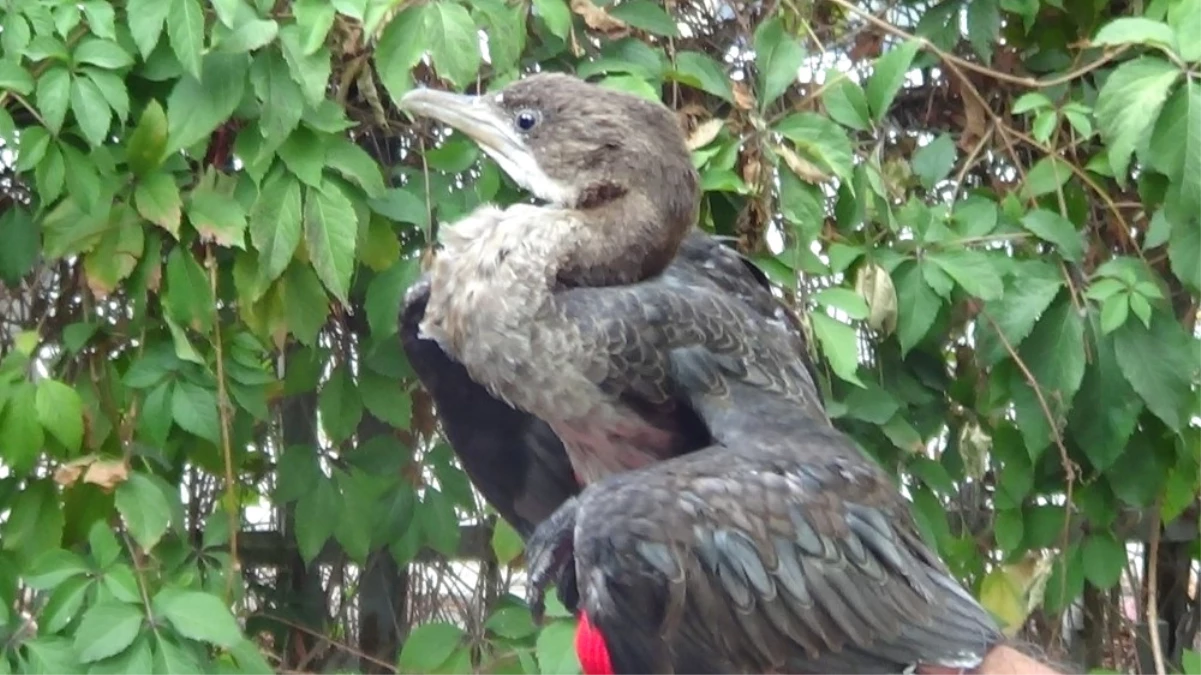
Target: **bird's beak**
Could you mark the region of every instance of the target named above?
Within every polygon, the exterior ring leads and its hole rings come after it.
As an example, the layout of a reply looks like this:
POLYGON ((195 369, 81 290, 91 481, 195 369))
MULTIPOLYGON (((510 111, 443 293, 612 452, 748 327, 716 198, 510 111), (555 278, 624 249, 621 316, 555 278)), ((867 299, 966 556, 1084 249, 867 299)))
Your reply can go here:
POLYGON ((529 154, 522 139, 515 132, 510 121, 483 97, 463 95, 427 88, 419 88, 408 92, 400 99, 399 108, 413 114, 432 118, 464 133, 475 141, 490 154, 496 153, 512 158, 529 154))
POLYGON ((571 193, 544 173, 535 156, 520 134, 514 129, 512 121, 486 97, 463 95, 427 88, 420 88, 409 91, 401 97, 397 107, 413 115, 429 117, 460 131, 472 139, 517 183, 537 196, 553 203, 562 203, 570 197, 571 193))

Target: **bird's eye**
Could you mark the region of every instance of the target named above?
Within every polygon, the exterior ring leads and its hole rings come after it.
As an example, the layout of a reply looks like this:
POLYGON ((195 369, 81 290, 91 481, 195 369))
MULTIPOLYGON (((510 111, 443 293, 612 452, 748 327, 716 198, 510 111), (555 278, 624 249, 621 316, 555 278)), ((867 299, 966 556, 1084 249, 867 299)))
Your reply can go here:
POLYGON ((516 115, 515 122, 518 129, 522 131, 530 131, 539 122, 540 116, 535 110, 522 110, 516 115))

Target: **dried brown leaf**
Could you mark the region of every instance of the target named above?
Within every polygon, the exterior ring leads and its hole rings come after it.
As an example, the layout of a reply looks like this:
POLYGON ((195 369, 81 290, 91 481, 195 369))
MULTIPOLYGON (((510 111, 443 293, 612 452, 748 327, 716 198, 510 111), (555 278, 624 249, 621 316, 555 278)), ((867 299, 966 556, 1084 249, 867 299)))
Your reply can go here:
POLYGON ((736 81, 732 83, 733 87, 735 105, 740 109, 745 110, 752 110, 755 106, 755 97, 745 82, 736 81))
POLYGON ((613 40, 628 34, 629 28, 626 23, 609 15, 606 11, 598 7, 590 0, 571 0, 571 10, 582 17, 588 27, 607 36, 613 40))
POLYGON ((111 459, 101 458, 95 455, 89 455, 64 464, 55 471, 54 478, 55 482, 64 487, 70 487, 81 480, 85 483, 94 484, 109 493, 128 479, 129 467, 125 459, 111 459))
POLYGON ((706 121, 698 125, 689 136, 687 140, 687 145, 690 150, 694 150, 704 147, 713 141, 718 135, 724 126, 724 120, 718 118, 714 118, 706 121))
POLYGON ((801 179, 812 184, 820 184, 828 180, 829 176, 816 165, 799 155, 790 148, 784 145, 777 145, 775 150, 783 159, 788 167, 801 179))

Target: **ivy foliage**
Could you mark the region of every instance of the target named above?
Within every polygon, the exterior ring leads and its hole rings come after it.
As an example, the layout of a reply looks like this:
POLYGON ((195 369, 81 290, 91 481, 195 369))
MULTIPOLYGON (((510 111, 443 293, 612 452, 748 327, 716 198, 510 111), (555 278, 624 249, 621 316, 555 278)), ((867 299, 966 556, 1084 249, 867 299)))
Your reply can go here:
MULTIPOLYGON (((703 186, 702 227, 733 238, 806 314, 833 417, 906 486, 924 534, 1011 633, 1063 611, 1089 590, 1110 590, 1124 577, 1131 519, 1168 524, 1197 515, 1199 457, 1197 308, 1201 287, 1201 1, 1151 0, 1139 15, 1113 14, 1118 4, 1052 0, 910 2, 880 13, 837 0, 766 14, 696 3, 487 0, 124 0, 12 0, 0 6, 0 304, 0 514, 0 672, 268 672, 296 667, 296 590, 261 580, 246 530, 268 511, 300 563, 358 570, 382 557, 409 571, 464 552, 466 525, 491 522, 445 443, 396 338, 396 313, 437 230, 482 203, 520 200, 520 192, 468 139, 405 120, 393 103, 417 83, 459 90, 494 89, 535 68, 571 71, 610 87, 669 102, 680 112, 703 186)), ((539 628, 514 596, 502 594, 450 618, 440 610, 419 617, 372 666, 411 672, 574 672, 573 621, 561 607, 539 628)), ((521 540, 503 523, 487 530, 485 555, 500 567, 520 567, 521 540)), ((354 640, 332 608, 304 624, 341 645, 354 640)))

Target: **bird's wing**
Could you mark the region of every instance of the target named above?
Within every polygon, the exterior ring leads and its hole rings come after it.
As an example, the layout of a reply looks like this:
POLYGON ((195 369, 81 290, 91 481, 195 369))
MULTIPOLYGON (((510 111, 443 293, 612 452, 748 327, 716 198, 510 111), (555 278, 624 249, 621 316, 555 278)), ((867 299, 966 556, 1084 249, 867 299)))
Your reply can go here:
MULTIPOLYGON (((413 285, 401 313, 399 331, 404 349, 414 369, 435 403, 445 434, 470 479, 499 513, 524 536, 580 488, 560 439, 543 420, 506 405, 469 377, 462 366, 449 357, 434 341, 420 338, 418 330, 429 296, 428 281, 424 279, 413 285)), ((804 337, 794 316, 787 312, 772 294, 766 278, 750 262, 709 235, 697 230, 686 237, 678 255, 664 273, 642 285, 707 288, 726 296, 728 302, 741 306, 758 322, 782 322, 798 355, 805 352, 804 337)), ((688 451, 703 446, 695 434, 686 440, 694 445, 688 451)), ((687 430, 687 423, 675 422, 675 427, 687 430)))
POLYGON ((588 487, 579 499, 574 545, 579 595, 594 622, 612 641, 609 654, 620 671, 674 669, 680 672, 894 672, 908 664, 973 665, 999 636, 989 615, 961 588, 917 534, 906 503, 879 467, 827 423, 808 369, 793 348, 789 331, 756 318, 730 296, 699 285, 662 283, 598 289, 574 289, 557 295, 561 313, 581 340, 590 378, 611 397, 684 400, 710 432, 714 446, 608 478, 588 487))
POLYGON ((807 357, 797 349, 797 337, 782 316, 766 317, 742 299, 714 285, 679 276, 665 276, 655 281, 625 286, 597 288, 574 288, 556 292, 553 311, 573 335, 566 338, 579 347, 573 359, 588 378, 610 397, 638 410, 684 405, 700 415, 710 437, 717 438, 721 426, 740 420, 753 420, 759 415, 728 396, 731 385, 741 384, 790 402, 792 414, 822 420, 828 419, 807 357), (697 408, 698 403, 713 408, 707 412, 697 408))
POLYGON ((484 387, 472 380, 463 366, 449 357, 435 341, 418 337, 418 328, 424 315, 429 296, 428 281, 420 280, 408 294, 400 318, 399 330, 403 348, 417 376, 434 401, 445 435, 469 478, 492 507, 525 538, 565 501, 578 492, 579 486, 561 440, 542 419, 515 409, 490 394, 484 387))
POLYGON ((615 672, 897 672, 911 664, 973 667, 1001 637, 992 619, 957 582, 919 537, 906 505, 886 476, 834 429, 820 423, 794 425, 793 434, 778 434, 783 427, 761 419, 766 430, 726 447, 715 447, 614 476, 590 486, 578 497, 574 551, 582 609, 604 636, 615 672))

